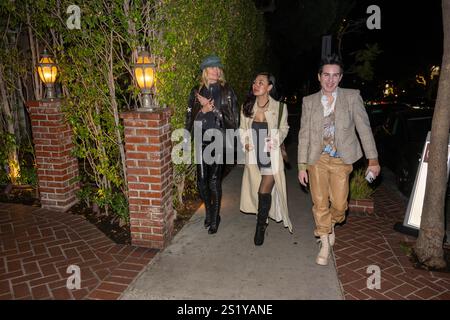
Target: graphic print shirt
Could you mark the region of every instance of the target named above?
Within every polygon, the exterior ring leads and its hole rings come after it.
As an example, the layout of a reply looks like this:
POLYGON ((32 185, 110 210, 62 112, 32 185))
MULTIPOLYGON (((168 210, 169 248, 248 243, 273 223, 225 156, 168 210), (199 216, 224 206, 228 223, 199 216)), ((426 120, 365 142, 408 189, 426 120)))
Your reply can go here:
POLYGON ((333 157, 339 157, 335 145, 335 106, 337 94, 336 91, 332 93, 333 99, 332 103, 329 103, 328 97, 326 95, 322 95, 321 102, 324 108, 324 122, 323 143, 323 149, 322 153, 326 153, 333 157))

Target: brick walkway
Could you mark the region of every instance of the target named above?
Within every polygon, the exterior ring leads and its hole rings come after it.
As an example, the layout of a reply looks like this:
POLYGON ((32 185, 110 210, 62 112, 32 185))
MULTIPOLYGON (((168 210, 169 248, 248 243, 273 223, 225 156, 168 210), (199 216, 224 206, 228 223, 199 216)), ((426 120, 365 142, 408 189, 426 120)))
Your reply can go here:
POLYGON ((450 273, 441 273, 415 269, 407 256, 407 246, 411 247, 415 242, 416 238, 399 233, 393 230, 394 223, 403 221, 407 204, 395 194, 381 185, 375 193, 375 213, 371 215, 359 216, 350 213, 345 224, 336 228, 336 243, 334 249, 339 279, 344 289, 345 299, 352 300, 381 299, 410 300, 437 299, 450 300, 450 273), (367 273, 367 267, 371 265, 379 266, 381 271, 381 289, 367 289, 367 278, 373 273, 367 273))
MULTIPOLYGON (((36 207, 0 203, 0 299, 117 299, 120 295, 154 256, 158 251, 115 244, 81 216, 53 212, 36 207), (81 290, 70 290, 66 288, 67 278, 71 275, 66 272, 68 265, 79 265, 81 272, 81 290)), ((404 249, 415 242, 415 238, 401 234, 393 230, 394 223, 403 221, 406 203, 381 185, 375 194, 375 213, 371 215, 358 215, 350 214, 345 225, 336 228, 337 238, 335 248, 338 275, 343 287, 346 299, 441 299, 450 300, 450 274, 414 269, 404 249), (379 266, 381 270, 381 289, 371 290, 367 288, 367 268, 371 265, 379 266)))
POLYGON ((51 212, 37 207, 0 203, 0 300, 19 299, 117 299, 120 295, 154 256, 158 251, 116 244, 81 216, 64 213, 51 212), (66 272, 69 265, 76 265, 80 267, 81 275, 81 290, 70 290, 66 288, 67 279, 72 275, 66 272))

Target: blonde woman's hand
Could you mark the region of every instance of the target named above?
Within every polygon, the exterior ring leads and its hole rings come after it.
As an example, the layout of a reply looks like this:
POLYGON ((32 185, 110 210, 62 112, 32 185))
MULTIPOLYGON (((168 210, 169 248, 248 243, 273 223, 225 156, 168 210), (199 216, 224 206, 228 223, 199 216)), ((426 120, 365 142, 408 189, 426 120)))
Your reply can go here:
POLYGON ((245 144, 245 150, 248 152, 254 149, 254 147, 253 146, 249 144, 245 144))
POLYGON ((212 111, 214 108, 214 104, 212 99, 208 99, 204 97, 198 93, 196 93, 196 97, 202 107, 202 112, 204 113, 212 111))

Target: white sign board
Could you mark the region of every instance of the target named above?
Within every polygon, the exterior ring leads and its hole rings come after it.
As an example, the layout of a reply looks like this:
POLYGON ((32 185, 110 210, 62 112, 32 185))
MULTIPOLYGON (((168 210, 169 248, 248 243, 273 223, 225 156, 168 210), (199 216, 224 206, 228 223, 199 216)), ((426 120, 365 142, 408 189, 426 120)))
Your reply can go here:
MULTIPOLYGON (((416 229, 420 228, 421 217, 425 192, 428 164, 428 158, 430 138, 430 132, 428 132, 425 144, 423 150, 422 155, 419 166, 416 176, 414 185, 409 201, 404 221, 404 226, 409 227, 416 229)), ((449 175, 450 165, 450 140, 449 142, 448 150, 447 173, 447 179, 449 175)))

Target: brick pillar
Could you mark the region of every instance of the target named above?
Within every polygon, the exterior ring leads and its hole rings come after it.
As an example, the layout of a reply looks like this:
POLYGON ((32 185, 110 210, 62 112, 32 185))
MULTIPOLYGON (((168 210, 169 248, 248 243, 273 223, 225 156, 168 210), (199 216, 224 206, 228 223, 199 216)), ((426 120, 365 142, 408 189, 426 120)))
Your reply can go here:
POLYGON ((28 110, 30 115, 37 166, 37 172, 39 187, 41 205, 43 208, 61 211, 66 211, 78 201, 76 197, 76 192, 79 188, 78 177, 78 160, 71 155, 71 151, 73 147, 72 140, 72 131, 69 125, 65 120, 63 112, 61 110, 61 99, 52 99, 43 101, 31 101, 27 103, 28 110))
POLYGON ((153 112, 143 111, 134 111, 122 113, 120 117, 124 119, 127 177, 129 193, 129 205, 131 229, 132 245, 160 249, 164 248, 170 241, 173 235, 174 213, 172 199, 172 190, 173 184, 171 158, 170 119, 170 109, 161 109, 153 112))

